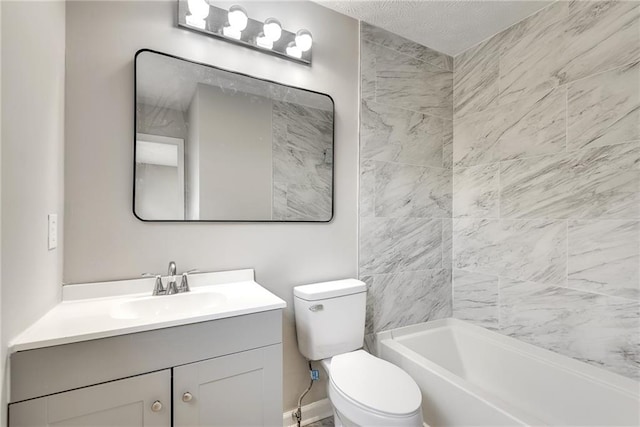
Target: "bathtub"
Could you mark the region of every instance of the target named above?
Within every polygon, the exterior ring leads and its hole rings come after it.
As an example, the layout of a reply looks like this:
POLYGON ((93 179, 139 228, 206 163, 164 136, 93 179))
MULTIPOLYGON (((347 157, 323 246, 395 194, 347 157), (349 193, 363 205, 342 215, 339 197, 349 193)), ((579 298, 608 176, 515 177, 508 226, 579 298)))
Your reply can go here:
POLYGON ((415 380, 422 391, 424 421, 431 426, 563 425, 600 426, 640 425, 640 383, 581 362, 456 319, 444 319, 378 333, 377 338, 377 349, 380 357, 393 363, 407 371, 415 380))

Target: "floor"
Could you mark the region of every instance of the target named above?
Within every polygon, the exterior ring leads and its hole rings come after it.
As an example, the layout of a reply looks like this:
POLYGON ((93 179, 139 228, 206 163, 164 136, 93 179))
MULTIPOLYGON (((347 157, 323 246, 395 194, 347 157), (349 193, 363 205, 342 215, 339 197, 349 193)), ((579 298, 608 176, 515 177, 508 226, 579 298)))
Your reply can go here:
POLYGON ((306 427, 334 427, 334 422, 333 417, 329 417, 315 422, 307 425, 306 427))

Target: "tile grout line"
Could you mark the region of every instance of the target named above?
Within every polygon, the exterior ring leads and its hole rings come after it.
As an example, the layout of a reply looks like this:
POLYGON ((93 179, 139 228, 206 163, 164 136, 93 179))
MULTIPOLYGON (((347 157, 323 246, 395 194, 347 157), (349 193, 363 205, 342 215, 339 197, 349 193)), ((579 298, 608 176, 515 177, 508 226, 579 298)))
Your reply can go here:
POLYGON ((464 268, 458 268, 457 270, 463 271, 467 273, 489 276, 497 278, 501 278, 521 282, 531 283, 537 286, 544 287, 551 287, 570 290, 576 292, 587 294, 600 296, 626 302, 633 304, 640 304, 640 300, 621 296, 608 294, 591 290, 587 290, 572 286, 549 283, 544 283, 533 280, 518 278, 502 274, 494 274, 481 271, 471 270, 464 268))
MULTIPOLYGON (((569 81, 565 81, 549 89, 543 90, 539 89, 519 96, 514 100, 504 103, 500 103, 500 85, 501 71, 500 62, 498 59, 498 94, 496 100, 497 104, 480 110, 471 112, 464 115, 455 117, 459 120, 466 121, 482 114, 488 114, 497 109, 505 107, 512 104, 526 101, 529 98, 541 98, 545 95, 539 95, 545 92, 547 94, 565 87, 568 89, 569 85, 575 84, 591 78, 601 76, 601 75, 640 64, 640 57, 627 63, 593 73, 577 79, 569 81)), ((500 59, 500 54, 496 56, 500 59)), ((551 81, 550 79, 544 83, 551 81)))
POLYGON ((580 148, 567 151, 559 151, 552 153, 542 154, 511 159, 504 159, 491 162, 481 163, 470 165, 456 165, 460 168, 469 168, 479 166, 488 166, 497 163, 503 163, 516 162, 526 160, 539 159, 545 157, 549 157, 577 153, 589 150, 601 149, 611 147, 617 147, 623 145, 633 145, 640 144, 640 139, 633 139, 631 140, 627 140, 611 144, 593 146, 580 148))
MULTIPOLYGON (((454 71, 439 65, 434 64, 433 62, 427 61, 416 56, 411 55, 388 46, 386 46, 371 39, 364 37, 362 40, 393 52, 421 62, 445 71, 454 71)), ((444 57, 448 57, 452 59, 452 63, 454 57, 421 44, 408 39, 404 39, 407 41, 423 48, 425 48, 435 53, 444 57)), ((381 28, 371 24, 366 24, 378 28, 395 36, 400 36, 398 35, 387 31, 381 28)), ((364 21, 361 20, 358 22, 362 23, 364 21)))

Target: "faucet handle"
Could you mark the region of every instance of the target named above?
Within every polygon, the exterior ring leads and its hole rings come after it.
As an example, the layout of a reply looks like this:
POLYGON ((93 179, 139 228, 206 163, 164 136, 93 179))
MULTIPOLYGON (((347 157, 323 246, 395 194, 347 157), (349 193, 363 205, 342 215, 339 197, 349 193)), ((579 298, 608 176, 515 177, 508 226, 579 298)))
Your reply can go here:
POLYGON ((188 271, 182 273, 181 283, 179 288, 179 292, 190 292, 190 288, 188 282, 188 274, 190 274, 190 272, 196 272, 194 271, 188 271))
POLYGON ((200 272, 199 269, 192 269, 182 273, 183 275, 187 274, 198 273, 200 272))
POLYGON ((167 289, 164 286, 162 280, 162 276, 159 274, 147 273, 143 273, 142 276, 145 277, 155 277, 155 282, 154 289, 152 295, 155 296, 160 295, 164 295, 167 293, 167 289))

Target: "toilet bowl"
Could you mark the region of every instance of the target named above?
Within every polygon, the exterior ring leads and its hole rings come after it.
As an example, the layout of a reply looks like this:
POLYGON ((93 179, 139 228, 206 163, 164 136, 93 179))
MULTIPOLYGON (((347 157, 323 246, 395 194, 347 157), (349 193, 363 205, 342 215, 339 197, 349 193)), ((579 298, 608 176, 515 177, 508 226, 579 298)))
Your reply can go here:
POLYGON ((330 359, 325 359, 320 362, 329 376, 328 387, 328 395, 334 410, 335 427, 346 426, 422 426, 421 394, 417 385, 407 373, 393 364, 373 356, 361 349, 353 352, 337 355, 330 359))
POLYGON ((341 280, 294 287, 294 306, 299 351, 309 360, 320 361, 329 377, 327 394, 334 410, 334 421, 336 426, 422 427, 421 393, 415 381, 402 369, 362 350, 364 335, 366 300, 366 285, 358 279, 341 280))

